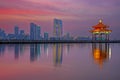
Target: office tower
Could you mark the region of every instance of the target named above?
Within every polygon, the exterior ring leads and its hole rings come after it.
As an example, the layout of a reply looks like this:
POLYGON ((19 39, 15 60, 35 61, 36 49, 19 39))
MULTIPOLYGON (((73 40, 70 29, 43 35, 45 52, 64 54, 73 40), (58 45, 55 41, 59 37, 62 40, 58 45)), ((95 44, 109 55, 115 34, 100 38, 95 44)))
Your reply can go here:
POLYGON ((20 39, 24 39, 25 35, 24 30, 20 30, 19 40, 20 39))
POLYGON ((40 26, 35 25, 37 24, 31 23, 30 24, 30 40, 39 40, 40 38, 41 31, 40 26))
POLYGON ((2 39, 2 29, 0 29, 0 39, 2 39))
POLYGON ((17 26, 15 26, 14 31, 15 35, 18 35, 19 33, 19 27, 17 26))
POLYGON ((2 30, 0 28, 0 39, 2 39, 2 34, 1 36, 2 30))
MULTIPOLYGON (((7 37, 8 40, 15 39, 15 35, 13 34, 8 34, 7 37)), ((19 38, 18 37, 18 39, 19 39, 19 38)))
POLYGON ((41 33, 41 29, 40 26, 36 26, 36 40, 40 40, 41 33))
POLYGON ((34 40, 35 30, 35 24, 34 23, 30 23, 30 40, 34 40))
POLYGON ((49 38, 49 34, 45 32, 44 35, 44 40, 48 40, 49 38))
POLYGON ((63 31, 62 24, 62 20, 56 19, 54 19, 54 30, 53 34, 54 32, 54 37, 58 39, 60 39, 62 37, 63 31))
POLYGON ((20 34, 22 35, 26 34, 24 32, 24 30, 20 30, 20 34))
POLYGON ((0 33, 1 39, 6 39, 6 34, 4 30, 1 30, 0 33))
POLYGON ((14 30, 15 39, 19 39, 19 28, 20 27, 16 26, 15 25, 14 30))

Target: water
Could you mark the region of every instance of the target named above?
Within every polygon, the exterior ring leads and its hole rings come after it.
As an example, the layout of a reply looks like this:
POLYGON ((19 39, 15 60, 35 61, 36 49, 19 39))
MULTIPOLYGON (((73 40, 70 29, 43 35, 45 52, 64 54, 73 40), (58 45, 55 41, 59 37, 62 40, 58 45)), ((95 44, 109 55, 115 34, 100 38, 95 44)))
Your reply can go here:
POLYGON ((120 80, 120 55, 120 44, 0 44, 0 80, 120 80))

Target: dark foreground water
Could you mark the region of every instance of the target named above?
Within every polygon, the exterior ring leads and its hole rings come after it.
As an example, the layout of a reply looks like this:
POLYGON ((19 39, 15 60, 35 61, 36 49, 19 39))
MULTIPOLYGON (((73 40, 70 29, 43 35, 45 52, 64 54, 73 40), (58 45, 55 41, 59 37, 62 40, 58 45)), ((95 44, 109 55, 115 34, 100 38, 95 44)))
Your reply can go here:
POLYGON ((0 80, 120 80, 120 44, 105 44, 101 43, 103 44, 5 44, 7 45, 0 44, 0 80))

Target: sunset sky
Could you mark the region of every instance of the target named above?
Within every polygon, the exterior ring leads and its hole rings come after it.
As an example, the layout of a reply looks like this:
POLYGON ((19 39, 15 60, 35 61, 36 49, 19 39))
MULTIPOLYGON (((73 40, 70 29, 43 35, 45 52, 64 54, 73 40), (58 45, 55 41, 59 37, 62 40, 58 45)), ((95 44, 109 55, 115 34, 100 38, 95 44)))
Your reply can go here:
POLYGON ((111 35, 112 39, 120 39, 120 38, 116 37, 120 34, 120 0, 0 0, 0 28, 4 29, 7 33, 13 32, 14 29, 12 28, 16 25, 17 25, 21 28, 19 29, 23 29, 27 32, 25 33, 29 33, 29 28, 30 22, 33 22, 41 26, 42 30, 42 34, 44 32, 49 32, 52 37, 53 27, 53 19, 56 18, 60 19, 64 22, 63 23, 64 34, 68 32, 72 35, 75 36, 90 36, 89 30, 93 28, 90 26, 93 26, 97 24, 99 19, 103 19, 103 21, 105 24, 110 26, 110 29, 114 30, 113 31, 111 35))

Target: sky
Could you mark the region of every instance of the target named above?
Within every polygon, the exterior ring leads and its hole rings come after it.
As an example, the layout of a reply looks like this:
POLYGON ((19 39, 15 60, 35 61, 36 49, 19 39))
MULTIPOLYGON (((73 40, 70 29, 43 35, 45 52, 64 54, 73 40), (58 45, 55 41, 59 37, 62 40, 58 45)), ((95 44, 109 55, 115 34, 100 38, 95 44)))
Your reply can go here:
POLYGON ((14 26, 19 26, 20 28, 25 30, 26 34, 30 33, 29 32, 30 23, 33 22, 38 25, 40 25, 42 30, 42 35, 44 31, 45 32, 49 32, 49 33, 52 37, 53 29, 53 19, 56 18, 61 19, 63 22, 63 28, 64 34, 68 33, 69 32, 72 36, 76 37, 77 36, 91 36, 91 34, 89 31, 93 28, 91 27, 95 25, 98 23, 99 19, 102 19, 104 24, 109 25, 111 30, 112 30, 111 37, 113 39, 120 39, 118 36, 120 33, 120 0, 0 0, 0 28, 4 29, 7 33, 10 33, 14 31, 14 26))

